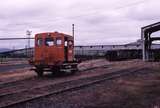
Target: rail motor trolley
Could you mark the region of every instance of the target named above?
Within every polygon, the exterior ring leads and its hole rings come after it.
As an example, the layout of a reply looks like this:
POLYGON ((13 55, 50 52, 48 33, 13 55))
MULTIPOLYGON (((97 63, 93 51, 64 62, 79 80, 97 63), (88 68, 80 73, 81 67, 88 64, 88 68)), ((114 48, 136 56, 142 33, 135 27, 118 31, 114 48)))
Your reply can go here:
POLYGON ((73 72, 77 71, 77 66, 78 62, 74 59, 74 37, 66 34, 55 32, 52 32, 48 33, 40 33, 35 35, 35 41, 34 56, 30 63, 35 67, 34 69, 38 76, 43 76, 44 71, 49 71, 54 73, 55 72, 62 72, 75 73, 73 72))

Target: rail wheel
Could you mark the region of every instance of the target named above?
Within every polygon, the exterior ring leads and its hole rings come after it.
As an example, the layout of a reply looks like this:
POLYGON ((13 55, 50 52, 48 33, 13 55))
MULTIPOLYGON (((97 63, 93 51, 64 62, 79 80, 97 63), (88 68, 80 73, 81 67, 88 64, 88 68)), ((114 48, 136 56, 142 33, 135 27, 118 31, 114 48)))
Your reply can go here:
POLYGON ((37 67, 36 70, 35 70, 38 76, 41 77, 43 76, 43 68, 41 68, 37 67))
POLYGON ((59 67, 56 67, 52 68, 52 74, 55 75, 59 75, 60 73, 60 68, 59 67))
POLYGON ((71 74, 75 74, 78 70, 78 68, 77 64, 72 66, 73 69, 75 69, 71 71, 71 74))

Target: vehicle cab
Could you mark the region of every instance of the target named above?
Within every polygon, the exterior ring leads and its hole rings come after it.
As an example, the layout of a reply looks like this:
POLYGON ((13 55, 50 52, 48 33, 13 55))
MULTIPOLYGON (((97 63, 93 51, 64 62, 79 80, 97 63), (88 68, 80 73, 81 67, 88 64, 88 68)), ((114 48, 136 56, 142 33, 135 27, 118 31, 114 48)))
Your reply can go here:
MULTIPOLYGON (((35 35, 35 44, 33 64, 36 68, 36 70, 44 70, 46 68, 54 69, 58 67, 59 68, 61 68, 65 65, 63 64, 72 65, 70 66, 71 68, 74 63, 74 40, 73 36, 68 35, 66 34, 55 32, 49 32, 45 33, 40 33, 35 35)), ((75 65, 74 66, 75 68, 75 65)))

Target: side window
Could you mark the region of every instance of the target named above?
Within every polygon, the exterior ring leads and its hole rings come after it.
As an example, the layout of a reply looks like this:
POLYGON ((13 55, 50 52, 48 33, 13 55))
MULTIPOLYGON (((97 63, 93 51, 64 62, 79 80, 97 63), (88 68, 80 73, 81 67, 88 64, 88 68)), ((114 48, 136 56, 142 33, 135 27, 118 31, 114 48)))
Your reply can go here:
POLYGON ((42 46, 43 44, 43 39, 42 38, 38 38, 37 41, 37 46, 42 46))
POLYGON ((45 39, 45 45, 48 46, 53 46, 54 44, 54 39, 51 37, 49 37, 45 39))
POLYGON ((62 43, 62 42, 61 38, 57 38, 56 41, 56 45, 61 45, 62 43))
POLYGON ((65 47, 69 46, 68 45, 68 42, 66 40, 65 42, 65 47))

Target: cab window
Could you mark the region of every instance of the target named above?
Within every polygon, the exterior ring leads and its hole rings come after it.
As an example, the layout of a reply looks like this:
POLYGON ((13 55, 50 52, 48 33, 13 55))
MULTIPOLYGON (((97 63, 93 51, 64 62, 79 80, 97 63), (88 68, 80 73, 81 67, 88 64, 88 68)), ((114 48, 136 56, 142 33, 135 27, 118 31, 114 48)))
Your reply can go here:
POLYGON ((68 41, 65 41, 65 44, 64 44, 66 48, 68 45, 68 41))
POLYGON ((70 41, 68 42, 70 49, 73 45, 73 41, 70 41))
POLYGON ((45 45, 48 46, 53 46, 54 44, 54 39, 51 37, 49 37, 45 39, 45 45))
POLYGON ((69 41, 69 46, 72 46, 73 44, 73 42, 71 41, 69 41))
POLYGON ((42 46, 43 44, 43 39, 42 38, 38 38, 37 41, 37 46, 42 46))
POLYGON ((62 42, 61 38, 57 38, 56 41, 56 45, 61 45, 62 43, 62 42))

